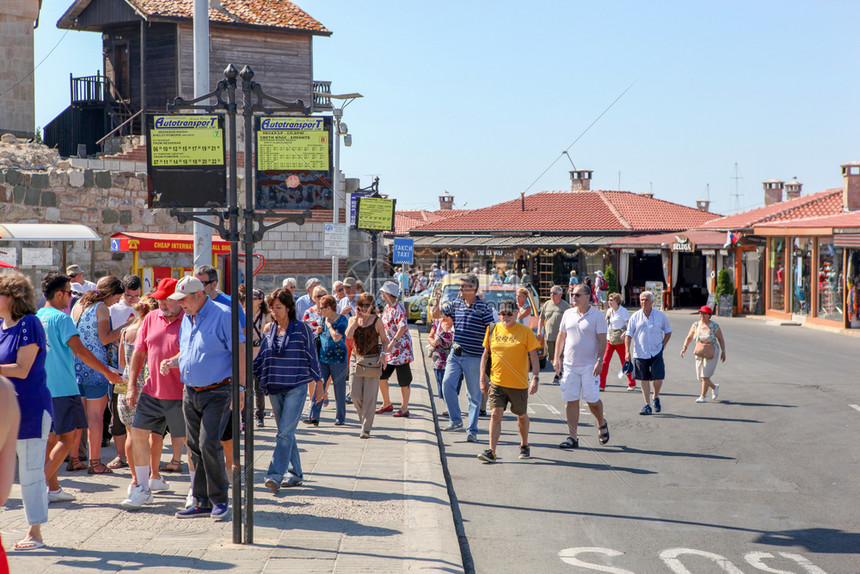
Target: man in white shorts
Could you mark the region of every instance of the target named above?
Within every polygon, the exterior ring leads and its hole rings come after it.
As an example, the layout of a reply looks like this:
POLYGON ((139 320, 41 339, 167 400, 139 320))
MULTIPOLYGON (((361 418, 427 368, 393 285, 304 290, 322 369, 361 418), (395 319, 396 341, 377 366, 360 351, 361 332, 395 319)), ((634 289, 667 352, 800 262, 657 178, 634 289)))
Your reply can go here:
POLYGON ((572 291, 573 306, 563 314, 559 328, 553 363, 557 372, 561 374, 560 384, 562 397, 566 402, 566 415, 570 435, 558 446, 563 449, 573 449, 579 446, 577 435, 580 410, 579 403, 580 399, 585 400, 598 423, 600 445, 608 443, 609 439, 608 425, 603 413, 603 407, 599 391, 599 375, 606 346, 607 336, 607 324, 601 312, 591 306, 591 290, 586 284, 577 284, 572 291))

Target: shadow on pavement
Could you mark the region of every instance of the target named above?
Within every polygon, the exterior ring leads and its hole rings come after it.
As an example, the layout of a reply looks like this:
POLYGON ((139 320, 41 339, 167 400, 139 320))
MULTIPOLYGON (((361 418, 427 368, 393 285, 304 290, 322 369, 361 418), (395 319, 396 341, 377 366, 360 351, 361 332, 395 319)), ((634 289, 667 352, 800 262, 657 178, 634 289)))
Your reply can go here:
MULTIPOLYGON (((737 460, 733 457, 699 453, 691 453, 671 451, 644 450, 622 445, 616 447, 625 453, 650 455, 672 457, 682 457, 699 458, 721 460, 737 460)), ((605 447, 603 450, 613 450, 605 447)))
POLYGON ((228 562, 208 560, 186 556, 175 556, 144 552, 108 551, 83 550, 74 548, 58 547, 51 547, 45 550, 31 551, 27 554, 35 556, 54 554, 60 554, 64 557, 54 562, 55 567, 69 567, 79 571, 91 570, 116 572, 121 569, 124 571, 145 570, 153 568, 163 568, 182 569, 200 571, 216 571, 234 569, 236 565, 228 562))

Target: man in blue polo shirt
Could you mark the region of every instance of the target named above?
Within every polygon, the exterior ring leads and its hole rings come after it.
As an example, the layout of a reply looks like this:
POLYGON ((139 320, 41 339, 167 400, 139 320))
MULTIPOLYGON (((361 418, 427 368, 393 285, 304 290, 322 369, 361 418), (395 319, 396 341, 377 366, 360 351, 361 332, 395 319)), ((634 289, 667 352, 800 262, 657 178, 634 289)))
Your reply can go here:
MULTIPOLYGON (((228 421, 231 407, 232 357, 231 314, 229 309, 211 300, 204 290, 204 285, 198 278, 186 276, 177 285, 174 293, 168 299, 177 300, 185 312, 180 329, 179 356, 163 361, 161 368, 163 375, 171 368, 179 368, 181 381, 185 384, 183 406, 186 422, 187 447, 196 468, 193 487, 195 505, 176 513, 177 518, 191 518, 209 516, 218 519, 226 519, 229 483, 227 478, 224 454, 220 439, 228 421)), ((244 365, 244 345, 239 345, 239 363, 244 365)), ((244 336, 239 332, 239 342, 244 342, 244 336)), ((244 369, 240 369, 240 377, 244 377, 244 369)), ((245 382, 240 378, 240 387, 245 382)))
POLYGON ((483 342, 487 327, 494 322, 493 310, 478 294, 479 281, 477 275, 469 273, 460 278, 460 297, 443 305, 434 311, 434 318, 441 318, 443 314, 452 317, 454 324, 454 348, 448 359, 443 380, 443 393, 451 422, 443 429, 449 431, 463 429, 463 422, 458 397, 457 386, 461 376, 465 377, 469 407, 469 425, 467 431, 467 442, 477 442, 477 426, 481 401, 480 378, 480 364, 483 351, 483 342))

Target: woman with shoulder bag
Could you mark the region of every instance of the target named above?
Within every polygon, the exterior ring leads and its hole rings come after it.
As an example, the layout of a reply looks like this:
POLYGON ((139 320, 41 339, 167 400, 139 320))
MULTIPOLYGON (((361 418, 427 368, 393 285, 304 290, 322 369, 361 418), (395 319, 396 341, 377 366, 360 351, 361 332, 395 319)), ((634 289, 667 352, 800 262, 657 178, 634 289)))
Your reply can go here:
MULTIPOLYGON (((603 359, 603 363, 600 375, 600 391, 605 389, 609 364, 614 353, 618 353, 619 359, 623 366, 625 354, 625 343, 624 339, 630 317, 629 311, 621 303, 622 299, 620 293, 611 293, 608 297, 609 308, 605 315, 608 326, 607 345, 603 359)), ((628 383, 628 391, 635 391, 636 385, 631 373, 627 373, 628 383)))
POLYGON ((349 319, 345 335, 349 339, 353 339, 353 351, 349 364, 349 372, 351 379, 351 398, 356 409, 362 428, 359 438, 368 439, 375 415, 379 383, 384 361, 383 351, 390 352, 390 345, 382 322, 374 312, 374 299, 370 293, 363 293, 357 299, 356 314, 349 319))
POLYGON ((695 402, 702 403, 707 402, 706 395, 708 388, 712 389, 711 399, 717 400, 720 386, 710 381, 716 369, 718 362, 717 357, 718 353, 721 361, 725 363, 726 357, 725 344, 722 332, 718 324, 710 319, 714 313, 710 306, 705 305, 700 308, 699 312, 700 320, 693 324, 684 342, 680 355, 683 357, 691 341, 695 340, 694 352, 696 363, 696 373, 702 384, 701 396, 695 402))

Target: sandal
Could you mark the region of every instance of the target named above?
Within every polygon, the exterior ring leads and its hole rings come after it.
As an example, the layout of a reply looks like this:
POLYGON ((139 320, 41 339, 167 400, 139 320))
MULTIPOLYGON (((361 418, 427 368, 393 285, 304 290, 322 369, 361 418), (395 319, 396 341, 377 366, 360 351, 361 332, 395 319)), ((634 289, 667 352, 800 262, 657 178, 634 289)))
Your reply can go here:
POLYGON ((608 421, 604 420, 604 424, 597 428, 601 431, 599 435, 599 442, 602 446, 609 442, 610 436, 608 428, 608 421))
POLYGON ((177 460, 172 458, 171 461, 160 466, 159 469, 160 472, 181 472, 182 468, 182 463, 181 459, 177 460))
POLYGON ((70 472, 84 470, 88 467, 82 463, 79 457, 70 457, 67 465, 66 470, 70 472))
POLYGON ((114 472, 105 465, 101 463, 100 459, 90 459, 90 465, 88 469, 88 474, 111 474, 114 472))
POLYGON ((123 460, 118 456, 106 465, 111 469, 116 469, 125 468, 129 466, 127 461, 123 460))
POLYGON ((564 449, 575 449, 579 447, 578 439, 569 436, 563 442, 559 444, 559 448, 564 449))

